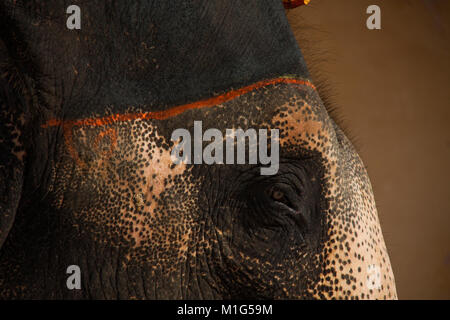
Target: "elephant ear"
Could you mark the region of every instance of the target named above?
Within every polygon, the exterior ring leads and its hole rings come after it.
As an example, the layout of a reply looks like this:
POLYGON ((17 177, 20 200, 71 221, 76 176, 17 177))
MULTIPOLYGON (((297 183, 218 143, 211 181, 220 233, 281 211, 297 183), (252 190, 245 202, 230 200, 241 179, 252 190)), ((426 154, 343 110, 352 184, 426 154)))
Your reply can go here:
POLYGON ((24 178, 24 168, 25 150, 23 146, 23 138, 25 119, 25 114, 24 109, 20 107, 21 103, 13 84, 14 80, 9 69, 4 62, 8 59, 2 59, 5 55, 0 48, 0 149, 0 250, 12 227, 19 204, 21 196, 24 178))
MULTIPOLYGON (((32 162, 27 160, 28 154, 36 154, 36 151, 29 151, 37 146, 34 139, 37 133, 36 122, 44 115, 41 109, 30 107, 39 105, 37 92, 40 92, 39 80, 42 74, 39 69, 22 29, 18 27, 17 21, 12 18, 16 11, 15 5, 11 7, 0 5, 0 249, 1 249, 14 223, 25 185, 30 185, 24 183, 25 177, 25 166, 32 162)), ((39 181, 38 174, 31 182, 39 181)), ((41 163, 45 162, 41 156, 41 163)))
POLYGON ((1 248, 13 224, 20 199, 23 182, 23 164, 13 158, 16 156, 9 150, 8 152, 8 142, 3 139, 5 139, 4 132, 3 126, 0 135, 0 193, 0 248, 1 248))

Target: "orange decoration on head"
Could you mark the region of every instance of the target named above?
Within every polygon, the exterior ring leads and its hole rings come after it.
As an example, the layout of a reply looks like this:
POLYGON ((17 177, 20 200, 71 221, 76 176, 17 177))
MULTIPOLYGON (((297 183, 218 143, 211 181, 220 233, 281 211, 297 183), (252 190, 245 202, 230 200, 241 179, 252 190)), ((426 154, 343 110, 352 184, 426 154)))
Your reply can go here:
POLYGON ((282 0, 284 5, 285 9, 292 9, 302 5, 306 5, 311 1, 309 0, 282 0))

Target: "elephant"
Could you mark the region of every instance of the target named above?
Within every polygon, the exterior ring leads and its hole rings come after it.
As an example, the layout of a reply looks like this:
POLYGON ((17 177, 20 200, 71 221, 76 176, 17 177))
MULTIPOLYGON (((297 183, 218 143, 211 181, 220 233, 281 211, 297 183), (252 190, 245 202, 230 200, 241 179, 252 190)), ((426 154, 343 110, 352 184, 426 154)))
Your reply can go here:
MULTIPOLYGON (((0 118, 0 299, 397 299, 395 281, 383 236, 368 174, 353 145, 333 117, 311 78, 300 48, 289 26, 282 1, 264 0, 231 1, 221 0, 174 1, 140 0, 125 3, 120 1, 72 1, 79 13, 79 28, 68 28, 68 20, 74 17, 64 1, 6 0, 0 4, 0 118), (173 150, 182 142, 172 137, 176 129, 185 129, 202 148, 227 137, 227 130, 261 133, 257 146, 278 155, 276 172, 261 174, 262 162, 181 161, 175 164, 173 150), (194 124, 200 122, 205 133, 200 140, 195 138, 194 124), (73 270, 79 270, 78 286, 73 278, 73 270), (205 138, 208 128, 219 134, 205 138)), ((254 145, 248 143, 243 150, 250 153, 254 145)))

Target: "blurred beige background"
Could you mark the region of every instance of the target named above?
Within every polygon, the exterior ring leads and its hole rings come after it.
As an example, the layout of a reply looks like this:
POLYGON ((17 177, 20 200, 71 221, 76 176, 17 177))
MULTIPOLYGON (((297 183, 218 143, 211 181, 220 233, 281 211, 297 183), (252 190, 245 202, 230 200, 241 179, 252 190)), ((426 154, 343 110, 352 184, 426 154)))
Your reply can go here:
POLYGON ((313 69, 313 79, 317 79, 317 73, 327 80, 332 100, 350 133, 356 138, 359 153, 368 168, 376 199, 383 231, 393 267, 400 299, 450 299, 450 66, 450 0, 312 0, 310 4, 290 11, 288 16, 306 59, 313 69), (373 3, 381 7, 381 30, 367 30, 366 25, 366 8, 373 3))

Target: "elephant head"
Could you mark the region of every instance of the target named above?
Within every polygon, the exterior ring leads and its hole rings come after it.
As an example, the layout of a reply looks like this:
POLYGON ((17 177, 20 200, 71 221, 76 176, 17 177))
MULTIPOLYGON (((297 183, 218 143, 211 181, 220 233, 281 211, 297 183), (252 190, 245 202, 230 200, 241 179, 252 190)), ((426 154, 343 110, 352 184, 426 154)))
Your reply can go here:
POLYGON ((380 226, 370 181, 364 166, 355 149, 329 113, 309 75, 299 47, 292 34, 281 1, 247 1, 234 4, 220 0, 173 2, 150 0, 129 4, 106 1, 102 4, 79 1, 81 29, 72 31, 65 26, 69 14, 60 1, 33 2, 5 1, 2 5, 1 57, 2 89, 0 97, 2 122, 0 172, 2 195, 0 206, 0 296, 38 298, 178 298, 379 299, 396 298, 394 279, 380 226), (71 290, 66 286, 66 269, 76 264, 81 272, 81 289, 71 290), (181 145, 192 158, 174 162, 181 145), (241 139, 232 140, 230 151, 225 147, 232 133, 241 133, 241 139), (269 163, 261 160, 271 154, 272 170, 262 173, 269 163), (185 133, 183 142, 173 132, 185 133), (239 152, 239 142, 246 142, 239 152))

